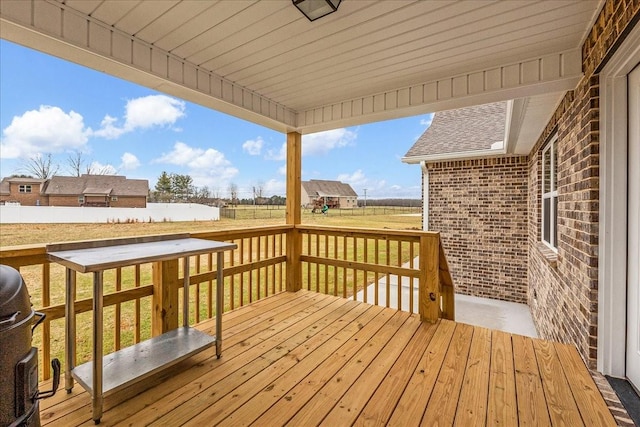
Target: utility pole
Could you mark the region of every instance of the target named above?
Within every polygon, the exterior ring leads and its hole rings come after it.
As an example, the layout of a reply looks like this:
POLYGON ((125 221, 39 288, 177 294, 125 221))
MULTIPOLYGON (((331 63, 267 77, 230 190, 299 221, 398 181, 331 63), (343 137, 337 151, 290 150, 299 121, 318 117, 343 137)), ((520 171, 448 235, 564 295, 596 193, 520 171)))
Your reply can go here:
POLYGON ((363 189, 364 193, 364 208, 366 208, 367 202, 367 188, 365 188, 363 189))

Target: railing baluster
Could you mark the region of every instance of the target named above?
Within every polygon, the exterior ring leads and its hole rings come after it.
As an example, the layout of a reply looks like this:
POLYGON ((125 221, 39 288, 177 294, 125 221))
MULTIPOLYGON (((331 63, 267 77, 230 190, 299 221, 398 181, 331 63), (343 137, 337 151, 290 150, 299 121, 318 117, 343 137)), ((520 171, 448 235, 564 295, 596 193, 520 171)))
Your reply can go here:
MULTIPOLYGON (((121 350, 121 304, 117 303, 115 307, 114 321, 114 343, 115 351, 121 350)), ((115 286, 116 292, 122 290, 122 268, 118 267, 116 270, 115 286)))
MULTIPOLYGON (((140 342, 140 298, 136 298, 134 305, 133 336, 133 340, 136 344, 140 342)), ((134 268, 134 279, 135 287, 139 288, 141 283, 140 274, 140 264, 136 264, 134 268)))
MULTIPOLYGON (((338 267, 334 266, 333 269, 333 296, 338 296, 338 267)), ((338 259, 338 236, 334 235, 333 238, 333 259, 338 259)))
MULTIPOLYGON (((380 280, 380 276, 377 271, 374 274, 374 281, 375 279, 373 290, 373 296, 374 304, 378 306, 378 299, 380 295, 380 291, 378 288, 378 283, 380 280)), ((380 239, 375 238, 375 261, 376 265, 380 265, 380 239)))
MULTIPOLYGON (((200 282, 197 282, 195 286, 195 323, 199 323, 200 321, 200 282)), ((196 274, 199 274, 201 271, 201 255, 197 254, 196 257, 195 262, 196 274)))
MULTIPOLYGON (((368 282, 367 284, 368 275, 366 271, 363 271, 363 300, 365 303, 368 302, 368 282)), ((365 236, 364 241, 364 247, 363 262, 365 263, 369 263, 368 254, 368 240, 365 236)))
MULTIPOLYGON (((390 275, 387 271, 386 276, 386 281, 385 297, 386 303, 385 305, 387 308, 390 307, 390 275)), ((385 253, 386 257, 385 262, 386 260, 386 266, 390 266, 390 242, 388 238, 386 240, 386 251, 385 253)))
MULTIPOLYGON (((347 298, 347 268, 343 266, 342 271, 342 280, 343 298, 347 298)), ((348 236, 341 236, 341 239, 343 247, 343 260, 346 261, 348 256, 347 245, 348 236)))

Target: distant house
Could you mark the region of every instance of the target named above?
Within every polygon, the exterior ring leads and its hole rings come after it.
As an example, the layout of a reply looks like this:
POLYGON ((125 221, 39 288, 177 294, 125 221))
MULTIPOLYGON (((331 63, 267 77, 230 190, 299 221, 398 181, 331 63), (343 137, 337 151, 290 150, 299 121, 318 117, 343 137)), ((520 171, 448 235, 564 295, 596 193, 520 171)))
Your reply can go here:
POLYGON ((47 205, 47 201, 42 194, 43 189, 48 181, 44 179, 17 177, 4 178, 0 183, 0 204, 12 204, 12 203, 29 206, 47 205))
POLYGON ((307 208, 312 208, 321 206, 325 204, 332 208, 353 208, 357 207, 357 194, 350 185, 339 181, 321 180, 314 180, 302 181, 301 203, 307 208))
POLYGON ((149 189, 148 180, 128 179, 123 176, 101 175, 84 175, 79 177, 61 176, 55 176, 48 180, 41 180, 30 178, 4 178, 0 184, 0 202, 7 203, 18 203, 25 206, 57 206, 116 207, 145 208, 149 189))

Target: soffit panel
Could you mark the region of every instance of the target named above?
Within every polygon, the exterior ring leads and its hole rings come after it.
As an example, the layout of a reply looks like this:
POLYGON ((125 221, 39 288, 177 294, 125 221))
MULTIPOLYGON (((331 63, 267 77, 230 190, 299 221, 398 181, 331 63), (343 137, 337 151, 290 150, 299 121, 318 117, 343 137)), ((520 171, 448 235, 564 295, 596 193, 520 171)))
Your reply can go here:
MULTIPOLYGON (((312 23, 307 20, 286 0, 261 1, 149 0, 140 1, 48 0, 20 1, 4 0, 1 4, 3 15, 3 37, 173 94, 237 115, 243 109, 278 120, 294 111, 300 116, 330 117, 326 109, 336 111, 336 105, 370 99, 396 109, 388 118, 431 111, 440 104, 429 104, 426 82, 451 81, 453 86, 460 78, 476 79, 507 67, 525 67, 527 61, 578 49, 604 0, 547 1, 454 2, 344 0, 336 13, 312 23), (400 110, 401 105, 416 106, 412 100, 416 87, 424 84, 424 105, 422 109, 400 110), (74 29, 66 28, 72 20, 87 23, 74 29), (380 101, 376 96, 394 93, 392 98, 380 101), (56 5, 63 5, 61 14, 55 13, 56 5), (6 21, 17 22, 18 26, 4 25, 6 21)), ((510 90, 509 95, 539 94, 540 90, 562 90, 567 84, 567 73, 558 73, 559 82, 533 91, 528 86, 526 72, 517 80, 523 91, 510 90)), ((366 105, 359 110, 362 115, 381 111, 366 105)), ((456 88, 452 86, 436 99, 445 99, 448 91, 456 97, 456 88)), ((575 70, 576 64, 558 59, 558 64, 575 70)), ((482 91, 490 92, 493 77, 487 79, 482 91)), ((320 124, 305 118, 297 126, 320 124)), ((497 87, 515 89, 511 81, 497 87)), ((492 96, 482 102, 494 101, 502 96, 492 96)), ((292 129, 289 120, 283 122, 285 129, 292 129)), ((550 79, 532 79, 533 83, 550 79)), ((469 80, 469 88, 478 83, 469 80)))

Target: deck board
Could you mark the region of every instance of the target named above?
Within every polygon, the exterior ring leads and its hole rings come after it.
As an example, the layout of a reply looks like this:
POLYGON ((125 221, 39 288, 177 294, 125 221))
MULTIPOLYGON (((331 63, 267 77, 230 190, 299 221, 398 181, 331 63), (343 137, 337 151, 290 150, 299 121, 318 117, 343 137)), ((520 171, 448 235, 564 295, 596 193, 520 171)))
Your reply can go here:
MULTIPOLYGON (((224 341, 222 359, 215 358, 215 349, 209 349, 186 360, 149 379, 106 398, 101 425, 195 425, 266 426, 289 425, 365 426, 376 425, 540 425, 565 422, 569 425, 616 425, 602 397, 575 348, 444 320, 432 324, 420 322, 418 316, 331 296, 300 290, 295 293, 281 293, 225 314, 223 320, 224 341)), ((77 385, 69 395, 61 391, 51 398, 40 401, 42 426, 92 426, 90 396, 77 385)), ((215 322, 206 321, 196 327, 212 334, 215 322)))

